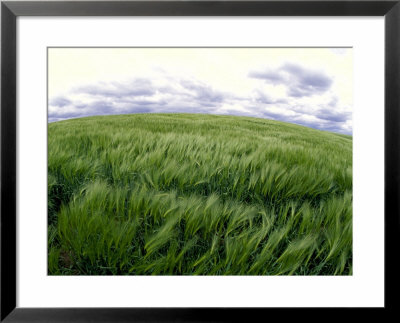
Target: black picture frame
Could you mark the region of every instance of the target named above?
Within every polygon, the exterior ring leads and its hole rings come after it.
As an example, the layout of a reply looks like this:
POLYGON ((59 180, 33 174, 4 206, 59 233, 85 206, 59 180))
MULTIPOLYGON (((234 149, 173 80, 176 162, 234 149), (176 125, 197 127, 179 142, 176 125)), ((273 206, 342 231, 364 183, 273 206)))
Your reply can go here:
MULTIPOLYGON (((259 317, 267 321, 266 311, 282 315, 284 311, 296 312, 299 317, 310 318, 310 309, 316 318, 321 310, 328 312, 330 316, 335 315, 337 309, 263 308, 107 308, 16 308, 17 291, 16 280, 16 142, 17 131, 16 118, 16 20, 18 16, 385 16, 385 141, 384 145, 385 173, 385 304, 384 308, 367 309, 366 313, 371 318, 378 317, 382 321, 382 314, 396 311, 397 301, 396 293, 399 286, 398 269, 396 265, 400 227, 400 196, 399 192, 400 172, 400 20, 400 0, 358 1, 273 1, 264 0, 260 1, 96 1, 68 2, 5 1, 1 3, 1 282, 1 311, 0 322, 159 322, 252 321, 259 317)), ((347 316, 350 312, 359 309, 345 309, 347 316)))

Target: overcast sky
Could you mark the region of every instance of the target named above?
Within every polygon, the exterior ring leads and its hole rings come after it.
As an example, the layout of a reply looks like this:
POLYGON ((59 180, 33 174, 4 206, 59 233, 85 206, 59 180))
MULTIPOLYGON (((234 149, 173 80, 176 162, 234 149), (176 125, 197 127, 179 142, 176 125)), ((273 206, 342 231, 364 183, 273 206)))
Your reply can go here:
POLYGON ((133 113, 173 113, 177 112, 219 114, 260 117, 294 123, 318 129, 348 134, 352 134, 352 109, 353 73, 352 50, 341 48, 118 48, 50 48, 48 54, 48 90, 49 97, 48 118, 49 122, 88 116, 133 113))

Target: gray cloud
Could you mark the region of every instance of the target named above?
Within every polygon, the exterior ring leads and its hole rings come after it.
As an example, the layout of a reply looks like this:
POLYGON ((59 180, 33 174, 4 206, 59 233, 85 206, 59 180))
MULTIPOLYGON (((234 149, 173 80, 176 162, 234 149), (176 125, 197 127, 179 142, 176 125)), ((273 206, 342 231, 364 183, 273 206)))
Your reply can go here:
POLYGON ((315 116, 320 119, 331 121, 336 123, 340 122, 344 122, 350 118, 351 114, 352 113, 346 112, 342 112, 334 111, 331 109, 322 109, 315 113, 315 116))
POLYGON ((49 101, 50 105, 51 105, 59 107, 63 107, 72 103, 71 101, 64 97, 56 97, 49 101))
POLYGON ((333 82, 333 80, 322 72, 311 70, 304 68, 299 65, 291 63, 287 63, 275 70, 255 71, 249 73, 249 77, 263 80, 266 82, 276 85, 285 85, 289 96, 298 98, 312 95, 321 94, 329 90, 333 82))
POLYGON ((210 86, 206 84, 200 82, 196 82, 191 80, 180 80, 180 85, 187 90, 191 91, 191 97, 203 105, 211 102, 214 103, 218 102, 219 103, 223 102, 226 98, 226 94, 223 93, 214 89, 210 86))
POLYGON ((293 123, 316 129, 335 132, 352 135, 352 131, 347 129, 344 123, 351 118, 351 113, 342 113, 345 118, 340 115, 340 117, 335 118, 336 116, 329 118, 325 115, 318 112, 314 114, 304 112, 296 113, 293 115, 287 115, 277 112, 273 112, 268 110, 262 111, 262 117, 286 122, 293 123), (337 120, 342 117, 341 121, 337 120))
POLYGON ((139 78, 124 82, 101 82, 74 88, 71 92, 63 96, 58 96, 49 100, 49 106, 48 121, 52 122, 65 119, 98 115, 141 113, 183 113, 228 114, 233 115, 266 118, 294 123, 318 129, 344 133, 351 133, 346 126, 346 122, 351 119, 351 113, 338 109, 338 99, 334 97, 329 101, 320 106, 302 105, 296 96, 314 95, 327 90, 331 86, 332 80, 319 73, 306 70, 298 65, 286 64, 276 71, 259 73, 249 73, 253 77, 277 84, 289 84, 287 97, 274 98, 264 91, 255 88, 251 97, 241 96, 234 93, 223 92, 207 84, 193 79, 169 78, 164 82, 157 82, 139 78))
POLYGON ((182 112, 205 113, 216 113, 220 107, 228 98, 229 94, 218 91, 206 84, 194 80, 178 79, 171 80, 171 85, 155 85, 150 80, 142 79, 135 79, 125 83, 117 82, 101 82, 94 84, 77 87, 73 89, 70 96, 66 97, 60 96, 50 100, 49 120, 56 120, 75 117, 81 117, 93 115, 101 115, 135 113, 162 112, 182 112), (75 100, 71 99, 75 96, 75 100), (59 109, 62 105, 63 109, 59 109))
POLYGON ((275 104, 275 105, 278 104, 287 103, 287 100, 282 98, 278 99, 274 99, 269 96, 265 93, 261 92, 259 89, 255 94, 255 101, 258 103, 270 105, 275 104))

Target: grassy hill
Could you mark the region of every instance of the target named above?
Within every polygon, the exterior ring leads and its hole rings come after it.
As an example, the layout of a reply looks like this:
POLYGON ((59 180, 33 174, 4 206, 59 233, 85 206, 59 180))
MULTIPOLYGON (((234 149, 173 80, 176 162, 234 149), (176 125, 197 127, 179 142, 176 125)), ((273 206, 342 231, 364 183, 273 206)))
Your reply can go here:
POLYGON ((101 116, 69 120, 48 124, 48 225, 49 274, 61 275, 152 275, 352 275, 352 137, 281 122, 247 117, 221 116, 194 114, 136 114, 135 115, 101 116))

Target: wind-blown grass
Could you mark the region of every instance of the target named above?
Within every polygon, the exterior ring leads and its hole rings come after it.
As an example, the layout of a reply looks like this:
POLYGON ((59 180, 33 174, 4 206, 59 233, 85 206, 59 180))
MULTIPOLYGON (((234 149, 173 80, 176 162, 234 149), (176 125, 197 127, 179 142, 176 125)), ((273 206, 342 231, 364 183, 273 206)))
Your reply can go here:
POLYGON ((138 114, 132 115, 91 117, 52 123, 48 127, 48 273, 54 275, 346 275, 352 274, 352 137, 345 136, 281 122, 247 117, 219 116, 192 114, 138 114))

